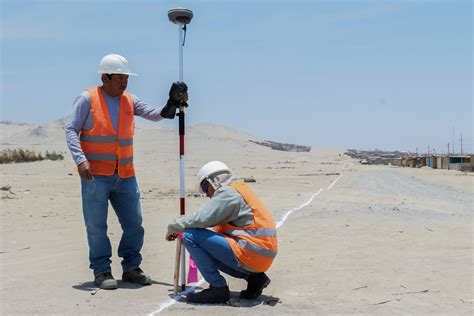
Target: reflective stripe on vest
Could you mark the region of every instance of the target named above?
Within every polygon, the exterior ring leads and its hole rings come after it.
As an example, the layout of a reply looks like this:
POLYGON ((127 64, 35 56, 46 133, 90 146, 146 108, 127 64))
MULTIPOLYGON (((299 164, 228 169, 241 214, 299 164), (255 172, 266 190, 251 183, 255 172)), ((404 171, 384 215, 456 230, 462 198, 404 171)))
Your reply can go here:
MULTIPOLYGON (((117 160, 118 156, 114 154, 85 154, 87 160, 104 161, 111 161, 115 162, 117 160)), ((133 162, 133 156, 125 158, 123 158, 119 159, 119 164, 123 166, 129 164, 133 162)))
POLYGON ((85 154, 87 160, 104 161, 116 161, 117 159, 117 155, 113 154, 96 154, 90 153, 92 154, 85 154))
POLYGON ((101 143, 114 142, 117 140, 117 136, 116 135, 106 136, 94 136, 82 134, 80 136, 80 140, 82 141, 96 143, 101 143))
POLYGON ((133 145, 133 139, 122 139, 120 140, 119 141, 119 145, 122 146, 129 146, 133 145))
POLYGON ((241 235, 251 237, 277 237, 276 231, 275 229, 267 228, 258 228, 260 229, 246 230, 236 230, 228 229, 224 232, 226 233, 233 236, 238 237, 238 235, 241 235))
POLYGON ((267 249, 264 248, 254 244, 244 239, 236 238, 234 238, 238 243, 240 247, 252 252, 256 253, 262 256, 267 257, 272 259, 276 257, 277 252, 267 249))
MULTIPOLYGON (((82 134, 80 136, 80 140, 83 141, 97 143, 102 143, 113 142, 117 141, 117 137, 116 135, 108 136, 93 136, 82 134)), ((128 146, 133 145, 133 139, 120 139, 122 140, 118 140, 120 146, 128 146)))
POLYGON ((122 165, 127 165, 133 162, 133 156, 131 157, 126 158, 122 158, 119 160, 119 164, 122 165))

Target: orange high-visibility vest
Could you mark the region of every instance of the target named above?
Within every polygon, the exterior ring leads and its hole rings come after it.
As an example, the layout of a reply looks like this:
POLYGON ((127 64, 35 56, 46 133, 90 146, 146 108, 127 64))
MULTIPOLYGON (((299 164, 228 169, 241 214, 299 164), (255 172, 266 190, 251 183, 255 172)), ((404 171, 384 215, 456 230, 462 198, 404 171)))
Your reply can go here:
POLYGON ((80 143, 83 151, 90 164, 92 174, 109 176, 114 174, 117 168, 119 178, 128 178, 135 175, 133 161, 134 110, 134 102, 131 94, 124 92, 120 98, 120 106, 118 128, 118 133, 113 127, 109 114, 105 100, 100 87, 96 86, 86 90, 90 96, 91 111, 93 118, 93 126, 91 130, 81 130, 80 137, 80 143))
POLYGON ((244 265, 258 272, 264 272, 268 270, 272 263, 277 253, 277 243, 276 226, 273 218, 270 212, 251 189, 244 182, 233 182, 228 185, 237 190, 251 209, 252 209, 254 217, 254 223, 243 227, 239 227, 233 226, 227 223, 216 226, 215 231, 224 234, 236 258, 244 265))

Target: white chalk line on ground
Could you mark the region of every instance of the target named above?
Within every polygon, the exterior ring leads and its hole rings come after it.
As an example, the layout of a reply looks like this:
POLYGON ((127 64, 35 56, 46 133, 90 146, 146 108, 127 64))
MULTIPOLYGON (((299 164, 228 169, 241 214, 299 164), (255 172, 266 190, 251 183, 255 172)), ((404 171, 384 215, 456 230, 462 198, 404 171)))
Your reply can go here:
MULTIPOLYGON (((204 283, 204 279, 201 279, 194 285, 163 303, 159 305, 158 309, 147 315, 149 316, 153 316, 160 313, 162 311, 178 302, 178 301, 182 296, 194 291, 194 289, 204 283)), ((309 198, 309 200, 297 207, 289 210, 285 214, 282 219, 276 225, 277 229, 283 225, 288 218, 290 214, 303 208, 310 204, 316 196, 317 196, 325 189, 321 188, 309 198)), ((342 172, 328 187, 327 190, 330 190, 342 176, 342 172)))
POLYGON ((342 173, 341 173, 338 178, 337 178, 329 185, 327 189, 330 190, 342 176, 342 173))
POLYGON ((320 189, 320 190, 313 194, 309 200, 298 207, 290 210, 283 216, 282 220, 281 220, 276 224, 276 228, 278 228, 283 225, 284 222, 286 221, 290 214, 301 209, 302 208, 310 204, 315 197, 320 194, 323 190, 323 188, 320 189))
POLYGON ((190 287, 184 291, 178 294, 171 298, 166 302, 159 305, 158 309, 148 315, 148 316, 152 316, 158 314, 165 309, 173 305, 178 302, 178 300, 183 296, 181 295, 186 295, 191 292, 197 287, 204 283, 204 279, 200 279, 195 285, 190 287))

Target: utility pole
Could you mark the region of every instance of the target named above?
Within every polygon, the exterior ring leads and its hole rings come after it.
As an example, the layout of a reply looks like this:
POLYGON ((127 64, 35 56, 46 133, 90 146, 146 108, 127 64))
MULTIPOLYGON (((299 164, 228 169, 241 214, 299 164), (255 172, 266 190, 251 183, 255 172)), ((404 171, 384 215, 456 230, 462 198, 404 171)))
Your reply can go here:
POLYGON ((450 151, 450 145, 448 141, 447 148, 447 154, 449 157, 450 151))
POLYGON ((463 146, 462 135, 462 131, 461 133, 460 143, 461 147, 461 157, 463 154, 463 146))
POLYGON ((452 145, 453 155, 455 154, 455 143, 454 132, 455 130, 453 125, 453 131, 452 135, 453 141, 452 145))

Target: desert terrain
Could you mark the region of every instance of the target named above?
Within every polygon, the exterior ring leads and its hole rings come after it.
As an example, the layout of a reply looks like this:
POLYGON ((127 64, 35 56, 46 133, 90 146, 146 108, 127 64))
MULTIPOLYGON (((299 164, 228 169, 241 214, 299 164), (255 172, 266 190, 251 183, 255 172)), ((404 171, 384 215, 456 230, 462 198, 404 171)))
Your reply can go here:
MULTIPOLYGON (((473 311, 473 218, 474 174, 443 170, 400 168, 386 166, 364 166, 343 154, 344 150, 315 148, 306 153, 276 151, 248 141, 257 137, 217 125, 202 124, 189 127, 186 132, 186 212, 194 212, 206 202, 206 197, 194 195, 195 175, 202 165, 211 160, 223 160, 239 178, 253 177, 256 182, 249 184, 272 211, 278 223, 279 253, 268 274, 272 281, 261 297, 253 301, 240 300, 237 295, 246 286, 245 282, 226 276, 233 296, 229 305, 192 305, 172 295, 175 243, 164 240, 167 222, 179 213, 179 163, 177 130, 154 124, 138 125, 135 140, 135 167, 140 188, 145 231, 142 268, 155 280, 153 286, 141 287, 119 281, 119 289, 112 291, 96 290, 88 264, 88 249, 82 215, 79 177, 65 145, 64 119, 47 124, 1 124, 0 149, 13 148, 64 152, 65 160, 0 165, 1 186, 10 188, 1 192, 1 315, 216 315, 335 315, 339 314, 410 315, 471 315, 473 311)), ((118 280, 121 276, 120 260, 116 253, 121 231, 117 218, 109 208, 109 237, 113 245, 112 272, 118 280)), ((196 289, 208 287, 205 282, 198 282, 196 289)))

